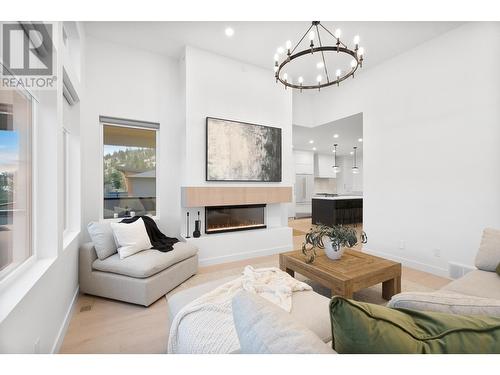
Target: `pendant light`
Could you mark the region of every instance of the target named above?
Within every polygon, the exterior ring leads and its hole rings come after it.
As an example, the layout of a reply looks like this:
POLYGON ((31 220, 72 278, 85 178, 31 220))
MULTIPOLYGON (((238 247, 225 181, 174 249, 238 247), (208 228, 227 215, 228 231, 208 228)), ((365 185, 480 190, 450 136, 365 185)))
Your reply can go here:
POLYGON ((356 161, 357 151, 357 147, 353 147, 354 151, 353 163, 352 172, 354 174, 359 174, 359 167, 358 169, 356 161))
POLYGON ((337 148, 338 144, 334 144, 334 148, 333 153, 334 153, 333 166, 332 166, 334 174, 335 173, 339 173, 340 172, 340 168, 341 167, 337 166, 336 160, 337 148))

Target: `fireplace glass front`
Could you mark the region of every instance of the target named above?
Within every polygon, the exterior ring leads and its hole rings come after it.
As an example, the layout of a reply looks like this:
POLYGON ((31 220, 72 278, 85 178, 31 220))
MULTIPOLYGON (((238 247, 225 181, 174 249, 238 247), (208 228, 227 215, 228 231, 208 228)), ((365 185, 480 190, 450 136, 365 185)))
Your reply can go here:
POLYGON ((209 234, 233 231, 249 230, 254 229, 266 228, 265 221, 265 204, 259 205, 249 205, 205 207, 205 232, 209 234))

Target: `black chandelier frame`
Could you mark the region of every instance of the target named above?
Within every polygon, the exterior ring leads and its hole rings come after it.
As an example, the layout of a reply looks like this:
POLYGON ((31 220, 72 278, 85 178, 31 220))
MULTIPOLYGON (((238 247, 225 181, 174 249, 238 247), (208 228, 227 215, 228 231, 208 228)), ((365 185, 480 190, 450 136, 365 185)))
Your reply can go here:
POLYGON ((359 56, 357 52, 359 47, 356 43, 354 50, 351 49, 332 33, 318 21, 312 21, 311 25, 293 49, 287 51, 287 58, 279 65, 277 60, 274 65, 278 68, 275 74, 276 82, 281 82, 286 88, 288 87, 301 90, 306 89, 319 89, 333 85, 339 86, 340 82, 344 81, 350 77, 353 77, 358 68, 362 68, 363 60, 363 55, 359 56), (309 84, 304 85, 301 83, 297 84, 289 82, 281 77, 280 73, 285 66, 294 60, 308 54, 313 54, 320 51, 322 58, 323 66, 326 78, 326 82, 313 85, 309 84), (330 80, 330 79, 324 53, 325 51, 341 53, 345 53, 353 57, 356 62, 355 66, 351 68, 348 72, 338 77, 334 80, 330 80), (319 47, 315 47, 312 40, 309 48, 298 52, 294 54, 295 51, 304 39, 313 28, 315 28, 319 43, 319 47), (336 39, 336 44, 333 46, 323 45, 321 39, 319 26, 334 38, 336 39))

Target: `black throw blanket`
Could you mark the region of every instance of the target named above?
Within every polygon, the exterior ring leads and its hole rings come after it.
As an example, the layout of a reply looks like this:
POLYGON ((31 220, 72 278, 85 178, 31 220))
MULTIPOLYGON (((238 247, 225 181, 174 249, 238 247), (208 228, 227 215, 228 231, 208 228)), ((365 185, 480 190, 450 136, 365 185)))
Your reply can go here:
POLYGON ((147 216, 135 216, 131 218, 122 219, 121 223, 132 223, 141 218, 143 219, 147 233, 153 246, 152 248, 158 250, 162 252, 167 252, 173 250, 173 245, 180 241, 176 238, 171 238, 166 236, 160 231, 155 222, 151 217, 147 216))

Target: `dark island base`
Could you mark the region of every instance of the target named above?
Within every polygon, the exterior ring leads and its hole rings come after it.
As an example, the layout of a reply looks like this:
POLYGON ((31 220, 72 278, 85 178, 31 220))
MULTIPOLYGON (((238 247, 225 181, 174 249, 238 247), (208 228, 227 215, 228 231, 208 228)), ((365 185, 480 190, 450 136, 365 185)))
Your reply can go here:
POLYGON ((363 222, 363 199, 342 199, 338 200, 328 199, 318 199, 312 198, 312 224, 321 225, 319 224, 330 226, 336 225, 359 224, 363 222))

